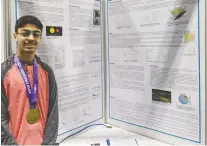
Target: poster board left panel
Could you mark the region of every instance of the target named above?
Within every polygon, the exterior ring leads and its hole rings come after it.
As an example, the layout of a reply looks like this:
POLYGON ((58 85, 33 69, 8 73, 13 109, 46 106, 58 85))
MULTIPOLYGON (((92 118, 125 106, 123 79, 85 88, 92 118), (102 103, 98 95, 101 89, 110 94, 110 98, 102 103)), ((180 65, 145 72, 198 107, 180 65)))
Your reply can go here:
MULTIPOLYGON (((54 0, 14 0, 14 4, 15 10, 13 18, 13 26, 18 18, 24 15, 32 15, 38 17, 43 24, 42 39, 40 44, 37 50, 37 54, 43 62, 47 63, 54 71, 58 87, 59 120, 58 141, 79 130, 89 125, 97 123, 104 123, 103 114, 104 116, 103 103, 103 67, 102 54, 101 31, 100 16, 101 18, 101 4, 99 1, 91 0, 84 1, 54 0)), ((13 42, 13 53, 15 50, 15 42, 13 42)))

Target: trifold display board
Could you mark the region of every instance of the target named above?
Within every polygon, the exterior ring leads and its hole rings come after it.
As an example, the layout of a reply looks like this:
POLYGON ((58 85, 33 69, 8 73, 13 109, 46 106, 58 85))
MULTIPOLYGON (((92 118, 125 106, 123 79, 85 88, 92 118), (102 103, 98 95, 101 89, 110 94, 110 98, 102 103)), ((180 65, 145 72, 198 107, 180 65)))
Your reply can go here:
POLYGON ((44 26, 43 31, 43 38, 37 52, 43 61, 47 63, 53 68, 58 86, 59 103, 59 126, 58 141, 79 130, 86 126, 98 123, 107 123, 171 144, 195 144, 202 145, 206 144, 207 139, 206 126, 206 80, 205 76, 206 72, 205 29, 205 7, 206 3, 205 0, 112 0, 108 1, 90 0, 15 0, 15 20, 24 15, 33 15, 38 17, 42 22, 44 26))

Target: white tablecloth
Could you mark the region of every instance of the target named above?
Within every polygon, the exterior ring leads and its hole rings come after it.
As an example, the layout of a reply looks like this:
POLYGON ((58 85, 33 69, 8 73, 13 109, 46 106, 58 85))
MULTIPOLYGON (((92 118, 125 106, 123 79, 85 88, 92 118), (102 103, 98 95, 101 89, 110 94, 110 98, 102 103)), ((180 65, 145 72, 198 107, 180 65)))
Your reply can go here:
POLYGON ((137 146, 136 142, 137 141, 138 142, 138 146, 147 146, 151 145, 156 146, 154 145, 161 146, 170 146, 170 145, 153 139, 140 135, 121 129, 113 126, 111 129, 102 126, 98 126, 93 129, 89 130, 82 134, 70 139, 67 139, 61 143, 60 142, 60 146, 84 146, 91 146, 91 144, 98 143, 101 145, 99 146, 107 146, 106 141, 107 137, 108 139, 109 137, 111 146, 137 146))

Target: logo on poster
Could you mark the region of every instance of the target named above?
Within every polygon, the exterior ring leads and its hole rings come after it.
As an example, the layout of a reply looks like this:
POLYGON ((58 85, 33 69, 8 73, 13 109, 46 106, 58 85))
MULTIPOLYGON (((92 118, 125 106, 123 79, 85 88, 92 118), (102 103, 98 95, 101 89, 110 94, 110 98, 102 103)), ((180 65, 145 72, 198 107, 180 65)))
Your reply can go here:
POLYGON ((179 102, 182 104, 188 104, 189 103, 189 99, 186 95, 182 94, 179 96, 179 102))

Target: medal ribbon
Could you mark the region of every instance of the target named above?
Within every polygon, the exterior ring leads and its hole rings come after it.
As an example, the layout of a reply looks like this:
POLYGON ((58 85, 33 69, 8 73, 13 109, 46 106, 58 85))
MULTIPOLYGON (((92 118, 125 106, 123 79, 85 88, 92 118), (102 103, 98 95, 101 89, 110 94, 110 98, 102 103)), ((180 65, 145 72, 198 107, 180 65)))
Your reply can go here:
POLYGON ((32 88, 28 77, 24 69, 23 64, 20 60, 16 54, 14 58, 15 64, 16 64, 21 75, 24 81, 26 87, 28 98, 29 96, 29 101, 30 107, 31 109, 36 107, 37 101, 38 83, 38 67, 35 57, 34 60, 33 70, 34 72, 34 81, 33 90, 32 88))

